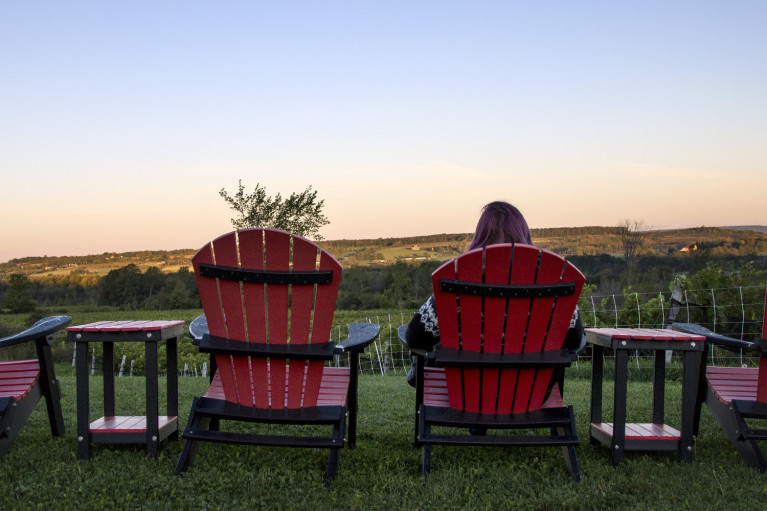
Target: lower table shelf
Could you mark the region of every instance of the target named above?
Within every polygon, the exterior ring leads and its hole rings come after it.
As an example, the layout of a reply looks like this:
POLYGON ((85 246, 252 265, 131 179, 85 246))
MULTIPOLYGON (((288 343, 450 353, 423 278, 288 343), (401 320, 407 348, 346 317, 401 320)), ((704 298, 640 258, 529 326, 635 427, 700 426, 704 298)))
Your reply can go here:
MULTIPOLYGON (((627 423, 625 427, 625 450, 678 450, 682 432, 665 424, 639 423, 627 423)), ((612 446, 614 435, 613 423, 591 423, 591 436, 602 444, 608 446, 612 446)))
MULTIPOLYGON (((92 443, 146 443, 146 416, 106 416, 92 422, 89 427, 92 443)), ((158 416, 159 441, 163 440, 178 430, 177 416, 158 416)))

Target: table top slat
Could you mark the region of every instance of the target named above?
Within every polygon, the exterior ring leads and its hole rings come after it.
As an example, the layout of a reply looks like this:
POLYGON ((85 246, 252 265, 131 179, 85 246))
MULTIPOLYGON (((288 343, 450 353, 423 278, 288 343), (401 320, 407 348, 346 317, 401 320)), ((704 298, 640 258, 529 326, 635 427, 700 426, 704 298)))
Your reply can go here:
POLYGON ((584 331, 588 338, 590 335, 605 339, 621 340, 648 341, 706 341, 705 336, 680 332, 672 330, 643 328, 585 328, 584 331))
POLYGON ((175 327, 184 324, 184 321, 178 320, 136 320, 132 321, 103 321, 80 325, 72 326, 67 328, 67 332, 121 332, 144 331, 153 331, 162 330, 175 327))

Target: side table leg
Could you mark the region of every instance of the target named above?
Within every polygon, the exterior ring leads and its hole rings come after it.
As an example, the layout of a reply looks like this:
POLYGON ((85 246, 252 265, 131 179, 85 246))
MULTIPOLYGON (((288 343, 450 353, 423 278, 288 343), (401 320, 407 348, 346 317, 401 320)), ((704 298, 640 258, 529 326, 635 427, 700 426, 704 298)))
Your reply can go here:
POLYGON ((114 342, 102 342, 103 351, 102 368, 104 393, 103 397, 104 403, 104 416, 115 416, 115 391, 114 368, 114 342))
POLYGON ((688 462, 692 462, 693 446, 693 434, 695 426, 696 403, 698 392, 699 374, 703 352, 699 351, 685 351, 683 362, 682 403, 681 434, 679 450, 679 455, 680 461, 688 462))
POLYGON ((666 366, 665 355, 665 350, 655 350, 654 357, 654 370, 653 393, 653 418, 652 422, 655 424, 663 424, 665 412, 665 370, 666 366))
MULTIPOLYGON (((178 374, 177 351, 177 345, 180 338, 171 338, 166 341, 166 360, 167 384, 167 415, 170 417, 178 417, 178 374)), ((174 432, 169 437, 174 440, 178 438, 178 419, 176 419, 176 424, 174 432)))
POLYGON ((145 342, 146 380, 146 454, 155 459, 159 453, 159 438, 158 417, 159 413, 158 378, 158 369, 157 342, 145 342))
MULTIPOLYGON (((603 377, 604 351, 602 346, 592 345, 592 364, 591 387, 590 423, 595 424, 602 424, 603 377)), ((589 439, 590 445, 594 446, 599 444, 598 440, 594 438, 591 432, 591 428, 589 428, 589 439)))
POLYGON ((619 349, 615 351, 615 373, 613 435, 612 454, 612 463, 615 467, 624 460, 625 445, 626 412, 627 390, 627 371, 628 355, 627 351, 619 349))
POLYGON ((88 355, 88 344, 84 342, 76 342, 76 389, 77 411, 77 430, 78 458, 81 460, 90 460, 90 454, 89 445, 90 443, 90 436, 89 429, 90 425, 89 394, 88 355))

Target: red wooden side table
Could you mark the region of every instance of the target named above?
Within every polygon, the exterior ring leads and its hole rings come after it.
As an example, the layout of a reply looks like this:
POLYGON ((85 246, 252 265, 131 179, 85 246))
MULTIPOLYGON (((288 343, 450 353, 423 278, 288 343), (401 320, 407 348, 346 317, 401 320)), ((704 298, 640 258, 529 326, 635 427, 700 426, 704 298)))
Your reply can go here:
POLYGON ((76 344, 77 426, 79 460, 90 460, 90 444, 145 444, 147 456, 158 457, 159 443, 164 439, 177 436, 178 390, 177 355, 177 344, 184 331, 184 321, 105 321, 83 325, 67 327, 68 340, 76 344), (146 416, 115 416, 114 342, 143 342, 145 346, 146 416), (101 342, 103 347, 104 417, 90 422, 88 358, 88 343, 101 342), (166 340, 167 360, 167 416, 159 416, 158 371, 157 343, 166 340))
POLYGON ((586 328, 585 332, 587 342, 593 345, 590 444, 595 445, 600 443, 611 448, 613 466, 619 464, 624 458, 624 452, 628 450, 643 450, 678 451, 680 460, 688 462, 692 461, 692 449, 695 405, 698 389, 700 368, 706 340, 704 336, 687 334, 670 330, 629 328, 586 328), (626 424, 628 352, 633 350, 650 350, 654 352, 653 404, 652 423, 638 424, 626 424), (665 357, 665 350, 683 352, 683 367, 681 424, 680 431, 664 423, 665 357), (604 354, 604 349, 612 349, 615 355, 615 373, 613 423, 602 423, 602 390, 604 354))

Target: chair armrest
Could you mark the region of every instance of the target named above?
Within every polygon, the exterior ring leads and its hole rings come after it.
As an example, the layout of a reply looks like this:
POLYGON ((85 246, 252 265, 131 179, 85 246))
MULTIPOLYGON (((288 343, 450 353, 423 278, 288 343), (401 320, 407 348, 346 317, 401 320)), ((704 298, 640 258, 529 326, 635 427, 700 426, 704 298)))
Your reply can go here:
POLYGON ((371 323, 352 323, 348 325, 349 334, 348 338, 335 346, 335 353, 357 352, 361 352, 377 338, 380 332, 380 325, 371 323))
POLYGON ((674 330, 690 334, 706 336, 708 342, 721 347, 731 350, 738 350, 742 349, 756 351, 760 351, 758 343, 754 343, 746 341, 740 340, 717 334, 706 328, 700 325, 689 323, 674 323, 671 328, 674 330))
POLYGON ((428 350, 412 348, 408 343, 406 337, 406 333, 409 325, 402 325, 398 327, 398 337, 401 343, 414 355, 421 357, 426 357, 427 354, 431 352, 431 350, 428 350))
POLYGON ((67 316, 49 316, 38 321, 33 325, 27 329, 19 333, 0 339, 0 348, 15 345, 34 340, 45 338, 48 345, 52 345, 55 340, 53 334, 71 322, 71 317, 67 316))
POLYGON ((201 314, 190 323, 189 328, 189 333, 192 338, 192 343, 197 346, 199 346, 200 342, 205 334, 209 334, 209 330, 205 314, 201 314))
POLYGON ((569 350, 570 355, 572 360, 575 361, 577 360, 579 355, 585 347, 587 343, 585 334, 584 336, 583 334, 582 337, 581 342, 579 346, 573 350, 569 350))

